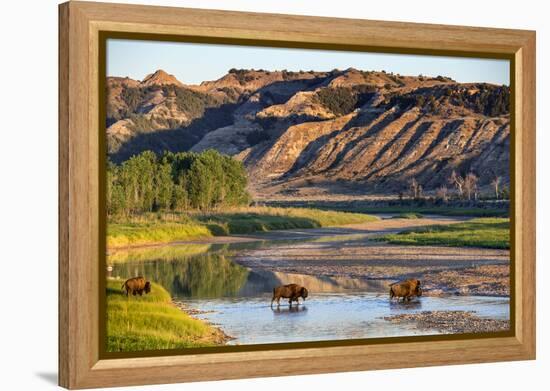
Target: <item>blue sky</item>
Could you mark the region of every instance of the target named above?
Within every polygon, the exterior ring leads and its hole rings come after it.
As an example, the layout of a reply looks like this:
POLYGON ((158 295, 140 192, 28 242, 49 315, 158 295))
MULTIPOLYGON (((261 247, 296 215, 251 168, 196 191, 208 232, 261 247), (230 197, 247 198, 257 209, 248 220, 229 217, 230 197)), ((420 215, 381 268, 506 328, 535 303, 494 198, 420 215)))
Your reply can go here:
POLYGON ((231 68, 278 70, 286 69, 290 71, 306 70, 327 71, 334 69, 345 69, 352 67, 362 70, 388 71, 405 75, 449 76, 459 82, 484 82, 509 85, 509 61, 488 59, 371 53, 300 49, 273 48, 221 45, 109 39, 107 43, 107 76, 126 76, 140 81, 148 74, 158 69, 163 69, 185 84, 198 84, 203 81, 219 79, 231 68))

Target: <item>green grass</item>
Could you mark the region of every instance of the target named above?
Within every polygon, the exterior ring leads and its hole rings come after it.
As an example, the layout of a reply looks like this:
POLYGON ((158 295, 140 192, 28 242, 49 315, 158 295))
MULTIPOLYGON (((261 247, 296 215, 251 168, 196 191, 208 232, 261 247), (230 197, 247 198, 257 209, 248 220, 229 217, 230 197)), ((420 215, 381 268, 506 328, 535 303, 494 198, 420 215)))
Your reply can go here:
POLYGON ((121 290, 122 280, 107 280, 107 350, 112 352, 129 351, 135 351, 213 346, 217 345, 215 335, 220 333, 208 324, 190 317, 172 304, 169 293, 161 286, 153 283, 151 293, 146 295, 126 297, 121 290))
POLYGON ((427 205, 423 206, 409 205, 396 205, 392 206, 374 205, 372 201, 362 201, 275 201, 268 203, 274 207, 287 207, 312 208, 324 210, 345 211, 357 213, 386 213, 395 214, 406 213, 433 214, 449 216, 489 217, 509 217, 508 208, 503 208, 491 207, 487 205, 466 207, 446 205, 427 205))
POLYGON ((108 223, 107 244, 108 248, 116 248, 157 243, 191 240, 223 235, 251 233, 275 230, 315 228, 360 223, 377 220, 377 217, 359 213, 350 213, 335 211, 327 211, 305 208, 247 207, 249 208, 240 208, 225 212, 201 213, 194 213, 189 216, 169 214, 169 219, 155 214, 151 214, 135 218, 130 221, 116 221, 108 223))
POLYGON ((406 213, 404 212, 397 215, 393 216, 393 218, 400 219, 419 219, 424 217, 422 214, 413 212, 410 212, 406 213))
POLYGON ((457 216, 480 217, 508 217, 508 209, 490 208, 462 208, 440 207, 386 207, 372 208, 367 207, 358 209, 364 213, 411 213, 427 215, 428 214, 433 214, 447 216, 457 216))
POLYGON ((376 217, 364 214, 321 210, 301 208, 251 207, 249 208, 244 208, 234 211, 201 215, 198 219, 208 225, 215 225, 221 230, 223 234, 241 234, 276 230, 310 228, 315 228, 367 222, 377 220, 376 217))
POLYGON ((110 248, 157 243, 170 242, 180 240, 190 240, 203 238, 212 236, 211 230, 206 226, 197 222, 191 222, 187 221, 181 222, 153 221, 152 222, 140 223, 133 222, 125 223, 109 223, 107 231, 107 246, 110 248))
POLYGON ((509 218, 476 218, 463 223, 454 224, 442 226, 429 226, 416 229, 395 234, 389 234, 376 239, 384 241, 394 244, 407 245, 436 245, 458 247, 479 247, 501 249, 509 249, 510 240, 509 231, 509 218))

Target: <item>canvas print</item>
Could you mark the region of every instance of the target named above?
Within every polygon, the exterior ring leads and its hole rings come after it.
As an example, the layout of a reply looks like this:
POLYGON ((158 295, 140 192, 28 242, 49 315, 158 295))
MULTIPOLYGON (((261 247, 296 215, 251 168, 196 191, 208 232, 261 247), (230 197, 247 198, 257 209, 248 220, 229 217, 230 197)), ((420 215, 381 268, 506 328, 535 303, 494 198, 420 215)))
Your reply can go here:
POLYGON ((108 39, 107 43, 105 93, 106 114, 105 199, 106 204, 105 325, 106 352, 141 352, 246 345, 264 345, 402 337, 462 335, 466 338, 509 331, 511 326, 510 297, 510 208, 511 188, 510 65, 508 60, 476 58, 108 39))

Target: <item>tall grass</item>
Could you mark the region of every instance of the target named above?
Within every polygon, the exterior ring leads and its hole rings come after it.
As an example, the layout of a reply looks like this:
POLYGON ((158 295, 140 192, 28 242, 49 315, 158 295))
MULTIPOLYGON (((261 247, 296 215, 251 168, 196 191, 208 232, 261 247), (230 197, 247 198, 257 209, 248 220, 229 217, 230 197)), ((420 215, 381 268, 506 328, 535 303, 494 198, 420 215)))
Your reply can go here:
POLYGON ((252 207, 235 209, 231 211, 197 215, 198 220, 203 222, 210 226, 215 225, 224 234, 240 234, 275 230, 315 228, 360 223, 377 220, 374 216, 356 213, 351 213, 301 208, 252 207))
POLYGON ((129 224, 119 223, 109 224, 107 231, 107 243, 108 247, 121 247, 133 245, 141 245, 151 243, 156 243, 169 242, 177 240, 192 239, 198 239, 212 236, 212 232, 209 228, 202 224, 194 222, 185 222, 181 223, 171 222, 154 221, 149 223, 127 223, 129 224))
POLYGON ((220 332, 204 322, 192 318, 172 304, 169 293, 161 286, 153 283, 151 293, 146 295, 126 297, 121 290, 122 280, 107 280, 107 350, 112 352, 129 351, 136 351, 193 347, 215 346, 221 342, 220 332))
POLYGON ((442 226, 429 226, 394 234, 385 235, 377 239, 394 244, 409 245, 437 245, 457 247, 478 247, 502 249, 509 249, 510 245, 510 227, 508 218, 476 218, 463 223, 454 224, 442 226))
POLYGON ((209 237, 277 230, 315 228, 367 222, 377 220, 377 217, 359 213, 352 213, 333 211, 327 211, 305 208, 248 207, 233 209, 228 211, 205 213, 196 212, 189 215, 171 213, 166 215, 148 214, 126 220, 116 220, 109 223, 107 233, 107 247, 114 248, 159 243, 200 239, 209 237))
POLYGON ((419 219, 424 217, 422 214, 414 212, 407 212, 409 213, 404 212, 393 216, 393 218, 400 219, 419 219))

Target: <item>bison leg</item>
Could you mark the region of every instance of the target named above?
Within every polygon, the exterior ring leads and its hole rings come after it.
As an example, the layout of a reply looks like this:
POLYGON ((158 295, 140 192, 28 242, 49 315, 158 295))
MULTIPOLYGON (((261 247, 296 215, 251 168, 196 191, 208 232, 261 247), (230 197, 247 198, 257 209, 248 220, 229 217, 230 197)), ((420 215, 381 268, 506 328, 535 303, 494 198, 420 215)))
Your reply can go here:
POLYGON ((144 295, 143 294, 143 290, 140 290, 139 293, 140 296, 144 295))

